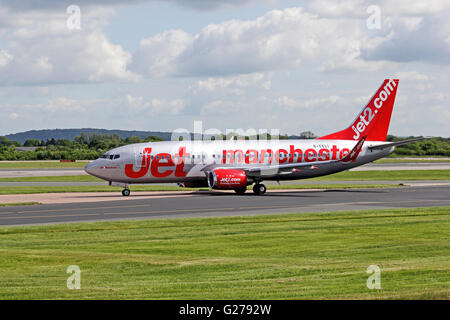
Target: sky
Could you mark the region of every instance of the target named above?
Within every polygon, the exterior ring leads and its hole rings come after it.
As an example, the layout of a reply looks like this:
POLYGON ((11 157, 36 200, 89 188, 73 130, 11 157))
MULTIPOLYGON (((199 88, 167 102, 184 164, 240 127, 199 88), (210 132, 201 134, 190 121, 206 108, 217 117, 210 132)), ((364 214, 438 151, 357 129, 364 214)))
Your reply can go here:
POLYGON ((237 128, 263 130, 279 129, 281 133, 294 134, 309 130, 318 135, 324 135, 347 127, 374 93, 385 78, 400 78, 389 134, 450 137, 450 1, 384 0, 303 1, 265 0, 34 0, 11 1, 0 0, 0 135, 36 129, 75 128, 95 128, 158 131, 170 131, 181 128, 193 131, 194 121, 202 121, 203 130, 215 128, 223 132, 237 128))

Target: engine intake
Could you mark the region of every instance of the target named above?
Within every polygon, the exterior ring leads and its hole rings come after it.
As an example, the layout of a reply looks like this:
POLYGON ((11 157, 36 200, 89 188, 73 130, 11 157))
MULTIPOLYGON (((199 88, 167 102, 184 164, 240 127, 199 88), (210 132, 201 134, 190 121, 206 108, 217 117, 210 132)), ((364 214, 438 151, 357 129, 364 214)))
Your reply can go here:
POLYGON ((218 169, 211 171, 208 175, 208 184, 210 188, 217 189, 237 189, 245 187, 248 185, 247 177, 245 172, 241 170, 231 169, 218 169))

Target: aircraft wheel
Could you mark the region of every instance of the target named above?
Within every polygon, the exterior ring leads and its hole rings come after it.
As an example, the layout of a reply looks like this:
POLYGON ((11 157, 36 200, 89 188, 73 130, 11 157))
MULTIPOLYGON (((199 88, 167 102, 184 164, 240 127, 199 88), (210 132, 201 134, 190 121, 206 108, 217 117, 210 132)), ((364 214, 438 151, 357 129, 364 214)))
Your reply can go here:
POLYGON ((255 184, 253 188, 253 192, 257 195, 261 195, 265 194, 267 189, 266 188, 264 184, 255 184))
POLYGON ((234 190, 237 194, 241 195, 245 193, 247 189, 246 187, 242 187, 244 188, 234 189, 234 190))
POLYGON ((128 189, 123 189, 122 191, 122 195, 125 196, 129 196, 130 194, 130 190, 128 189))

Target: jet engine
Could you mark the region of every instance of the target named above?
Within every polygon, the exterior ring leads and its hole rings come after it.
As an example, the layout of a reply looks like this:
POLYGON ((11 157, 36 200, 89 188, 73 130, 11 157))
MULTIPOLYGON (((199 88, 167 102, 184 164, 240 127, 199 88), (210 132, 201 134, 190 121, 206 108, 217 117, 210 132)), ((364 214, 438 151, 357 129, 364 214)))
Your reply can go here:
POLYGON ((217 189, 241 189, 246 187, 249 183, 247 176, 245 172, 241 170, 231 169, 216 169, 208 173, 208 184, 210 188, 217 189))

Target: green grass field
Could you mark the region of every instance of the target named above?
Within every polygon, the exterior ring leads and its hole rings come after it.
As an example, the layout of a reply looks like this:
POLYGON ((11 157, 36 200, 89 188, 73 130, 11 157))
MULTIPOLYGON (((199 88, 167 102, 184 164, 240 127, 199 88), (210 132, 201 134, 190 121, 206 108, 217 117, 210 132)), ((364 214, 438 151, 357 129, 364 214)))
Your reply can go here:
POLYGON ((60 169, 67 168, 83 168, 90 162, 88 161, 67 162, 49 161, 0 161, 0 169, 25 169, 29 168, 31 169, 36 168, 47 169, 62 168, 60 169))
POLYGON ((38 202, 21 202, 19 203, 0 203, 0 207, 13 206, 32 205, 42 204, 38 202))
POLYGON ((450 299, 450 207, 408 209, 337 212, 216 218, 155 220, 90 223, 26 227, 0 227, 0 299, 354 299, 450 299), (81 290, 66 289, 67 267, 75 264, 81 268, 81 290), (381 290, 370 290, 365 286, 369 275, 365 272, 371 264, 381 267, 381 290))
POLYGON ((374 163, 399 163, 397 164, 406 163, 446 163, 450 162, 450 160, 448 157, 444 157, 440 158, 436 157, 437 158, 429 159, 417 159, 411 158, 413 159, 399 158, 385 158, 374 161, 374 163))

